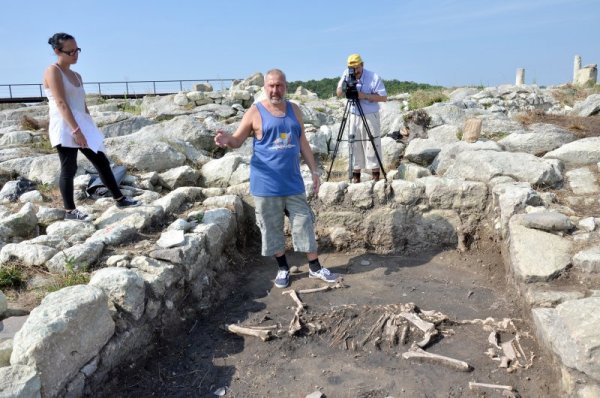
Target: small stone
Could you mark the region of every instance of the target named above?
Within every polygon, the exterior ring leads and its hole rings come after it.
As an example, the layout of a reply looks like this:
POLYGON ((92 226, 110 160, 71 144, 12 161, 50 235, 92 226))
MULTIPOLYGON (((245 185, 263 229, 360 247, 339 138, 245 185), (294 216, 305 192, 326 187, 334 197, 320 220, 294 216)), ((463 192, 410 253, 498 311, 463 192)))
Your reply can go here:
POLYGON ((305 398, 322 398, 323 396, 322 392, 318 391, 315 391, 305 396, 305 398))
POLYGON ((185 241, 184 232, 183 230, 169 230, 162 233, 160 239, 156 243, 159 247, 166 248, 174 247, 181 245, 185 241))
POLYGON ((290 268, 290 272, 293 273, 298 273, 299 271, 299 267, 297 266, 291 266, 290 268))
POLYGON ((362 260, 360 264, 363 266, 367 266, 370 265, 370 261, 366 260, 362 260))

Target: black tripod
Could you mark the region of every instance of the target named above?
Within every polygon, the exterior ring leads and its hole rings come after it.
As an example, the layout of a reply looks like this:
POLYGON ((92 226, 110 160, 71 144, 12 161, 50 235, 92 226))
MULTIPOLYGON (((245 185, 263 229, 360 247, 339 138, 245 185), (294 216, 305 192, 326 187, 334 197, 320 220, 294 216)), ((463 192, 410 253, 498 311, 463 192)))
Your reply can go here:
MULTIPOLYGON (((358 97, 358 92, 352 93, 347 92, 347 96, 348 100, 345 107, 340 126, 335 147, 333 153, 331 162, 327 176, 326 181, 329 180, 331 172, 338 150, 340 142, 343 141, 343 131, 346 126, 351 107, 353 105, 358 109, 359 115, 358 115, 361 119, 369 140, 374 150, 381 172, 386 180, 387 177, 380 156, 375 145, 374 140, 358 97)), ((352 182, 354 157, 353 150, 353 145, 355 141, 365 141, 363 140, 356 140, 352 126, 349 128, 348 138, 349 156, 348 171, 349 181, 352 182)))

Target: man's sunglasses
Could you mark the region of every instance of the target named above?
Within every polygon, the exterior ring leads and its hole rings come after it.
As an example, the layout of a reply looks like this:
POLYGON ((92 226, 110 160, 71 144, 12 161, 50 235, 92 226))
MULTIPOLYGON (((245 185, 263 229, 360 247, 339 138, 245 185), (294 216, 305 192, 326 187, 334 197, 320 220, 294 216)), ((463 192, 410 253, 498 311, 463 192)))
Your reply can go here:
POLYGON ((77 53, 79 53, 83 50, 80 48, 76 48, 75 50, 65 51, 61 49, 57 50, 60 52, 65 54, 69 56, 72 56, 77 53))

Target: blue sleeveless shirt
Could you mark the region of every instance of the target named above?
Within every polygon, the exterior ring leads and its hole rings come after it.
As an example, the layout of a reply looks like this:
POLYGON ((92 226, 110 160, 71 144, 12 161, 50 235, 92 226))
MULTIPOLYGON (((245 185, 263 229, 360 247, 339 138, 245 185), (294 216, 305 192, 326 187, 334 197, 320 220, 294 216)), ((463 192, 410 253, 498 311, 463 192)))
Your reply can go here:
POLYGON ((260 140, 254 138, 253 145, 253 153, 250 163, 250 193, 255 196, 287 196, 300 194, 305 192, 304 183, 300 171, 300 147, 301 127, 296 117, 291 103, 286 100, 286 110, 284 116, 273 116, 260 102, 255 104, 261 116, 262 130, 262 136, 260 140))

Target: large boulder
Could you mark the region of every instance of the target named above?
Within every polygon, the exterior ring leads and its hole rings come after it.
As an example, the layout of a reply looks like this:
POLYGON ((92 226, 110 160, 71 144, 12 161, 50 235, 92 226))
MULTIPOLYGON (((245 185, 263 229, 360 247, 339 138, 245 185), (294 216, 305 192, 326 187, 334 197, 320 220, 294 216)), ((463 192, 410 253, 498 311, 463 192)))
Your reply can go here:
POLYGON ((487 182, 498 176, 507 176, 517 180, 527 182, 535 186, 553 187, 562 181, 562 177, 560 165, 556 162, 552 162, 545 159, 540 159, 533 155, 522 153, 499 152, 493 151, 473 151, 471 152, 463 152, 458 154, 454 163, 449 167, 444 176, 452 178, 461 178, 469 180, 487 182))
POLYGON ((425 186, 425 196, 428 200, 431 207, 438 209, 454 210, 460 213, 470 214, 483 212, 487 204, 488 190, 487 185, 483 183, 475 181, 466 181, 458 179, 446 178, 435 176, 428 176, 417 180, 425 186))
POLYGON ((195 186, 200 176, 199 172, 187 165, 185 165, 177 168, 171 169, 159 174, 167 189, 172 190, 180 187, 187 186, 195 186))
POLYGON ((510 240, 509 247, 510 253, 511 269, 517 279, 526 283, 537 282, 546 282, 557 277, 562 272, 571 264, 571 255, 572 241, 554 234, 535 229, 532 229, 522 226, 522 219, 523 215, 514 215, 509 222, 509 232, 510 240))
POLYGON ((557 159, 563 162, 568 167, 572 167, 596 164, 600 161, 600 137, 589 137, 574 141, 564 145, 559 148, 545 154, 544 159, 557 159))
POLYGON ((589 297, 576 300, 569 300, 560 304, 555 308, 536 308, 532 310, 532 314, 538 334, 543 342, 557 354, 563 364, 570 368, 578 370, 596 380, 600 380, 600 340, 597 335, 600 328, 600 297, 589 297))
POLYGON ((40 392, 41 386, 40 377, 34 368, 30 366, 20 365, 0 367, 0 397, 5 398, 41 398, 41 394, 40 392))
POLYGON ((17 213, 4 217, 0 219, 0 237, 5 239, 13 237, 25 237, 31 234, 35 229, 37 225, 37 219, 34 205, 30 203, 26 203, 17 213))
POLYGON ((431 116, 433 125, 430 127, 435 127, 439 125, 446 124, 458 126, 463 126, 466 116, 465 110, 453 104, 447 103, 436 103, 432 105, 422 109, 425 111, 431 116), (435 123, 436 119, 440 122, 435 123))
POLYGON ((527 205, 539 205, 541 200, 536 191, 532 189, 531 185, 527 183, 516 183, 503 183, 495 185, 492 189, 493 204, 497 217, 495 228, 500 231, 502 238, 506 237, 508 233, 508 227, 510 219, 513 215, 523 211, 527 205))
POLYGON ((432 163, 430 167, 436 174, 443 175, 451 165, 455 162, 456 158, 461 152, 485 150, 500 151, 503 149, 494 141, 477 141, 473 143, 469 143, 465 141, 459 141, 451 144, 443 145, 440 151, 432 163))
POLYGON ((81 244, 77 244, 71 247, 61 251, 54 255, 51 259, 47 261, 46 266, 50 272, 59 273, 63 274, 69 272, 86 270, 97 262, 104 248, 104 244, 100 241, 94 240, 96 241, 89 241, 81 244))
POLYGON ((120 121, 102 126, 101 129, 106 138, 125 136, 136 132, 145 127, 156 123, 152 120, 142 116, 134 116, 120 121))
POLYGON ((146 171, 155 171, 159 172, 181 166, 186 162, 186 156, 168 144, 160 141, 152 142, 145 142, 141 146, 139 141, 128 136, 123 139, 119 137, 106 140, 106 146, 112 157, 121 163, 139 170, 146 171))
POLYGON ((125 268, 109 267, 95 271, 90 280, 89 285, 97 287, 104 291, 108 299, 109 306, 114 311, 121 310, 128 314, 135 320, 140 319, 144 312, 145 306, 145 288, 144 281, 140 275, 134 270, 125 268))
POLYGON ((28 242, 6 244, 0 251, 0 264, 5 264, 16 259, 27 266, 42 266, 58 252, 55 248, 39 244, 32 244, 28 242))
POLYGON ((205 186, 227 187, 229 185, 229 181, 232 175, 243 158, 232 154, 221 158, 212 160, 202 166, 201 172, 205 186))
POLYGON ((573 106, 572 114, 579 116, 586 117, 596 115, 600 112, 600 94, 593 94, 589 96, 583 101, 578 102, 573 106))
POLYGON ((141 116, 154 119, 155 118, 167 116, 181 115, 191 113, 187 109, 176 104, 174 100, 175 98, 175 94, 170 95, 158 96, 144 96, 141 106, 141 116))
POLYGON ((108 309, 106 295, 97 287, 85 285, 75 285, 49 294, 44 298, 39 306, 32 310, 24 325, 14 336, 11 365, 25 365, 37 369, 41 382, 41 390, 43 397, 55 397, 79 371, 87 363, 96 355, 114 333, 115 326, 108 309))
POLYGON ((452 125, 442 125, 437 127, 430 129, 427 133, 428 138, 434 141, 438 142, 442 144, 450 144, 459 141, 458 137, 460 130, 458 126, 452 125))
POLYGON ((530 126, 531 132, 513 133, 497 142, 506 150, 512 152, 523 152, 538 156, 542 155, 575 140, 576 136, 572 133, 568 131, 555 126, 546 124, 536 124, 530 126))
POLYGON ((411 140, 405 150, 404 155, 405 158, 410 161, 417 164, 426 166, 430 165, 441 150, 443 144, 437 141, 430 139, 414 138, 416 139, 411 140))
POLYGON ((187 115, 177 117, 161 123, 144 127, 133 135, 127 138, 142 142, 152 142, 158 140, 172 144, 181 141, 189 143, 197 149, 211 151, 217 148, 214 142, 214 131, 209 130, 201 121, 192 116, 187 115))

